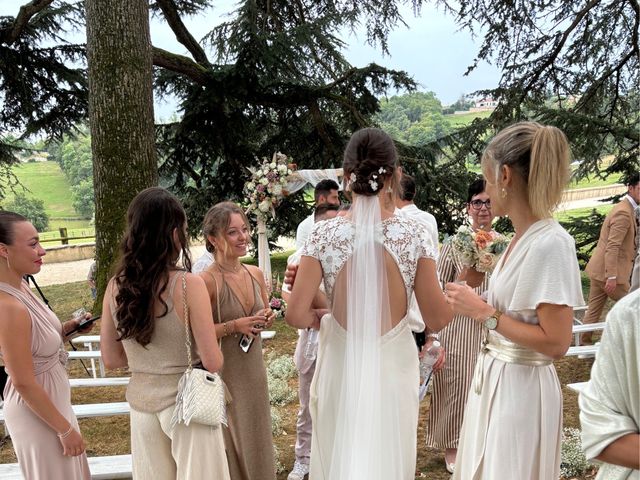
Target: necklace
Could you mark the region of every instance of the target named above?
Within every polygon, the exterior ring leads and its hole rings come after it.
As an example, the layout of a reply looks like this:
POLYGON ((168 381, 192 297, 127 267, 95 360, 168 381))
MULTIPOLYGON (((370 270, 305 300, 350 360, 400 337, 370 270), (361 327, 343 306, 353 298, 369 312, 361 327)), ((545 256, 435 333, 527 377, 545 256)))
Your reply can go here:
POLYGON ((234 266, 230 267, 232 268, 224 267, 222 266, 221 262, 216 262, 216 265, 220 270, 225 271, 231 273, 238 273, 241 267, 241 263, 239 262, 234 266))
MULTIPOLYGON (((223 281, 227 282, 232 292, 240 304, 246 315, 247 312, 251 313, 250 309, 253 305, 254 299, 251 294, 251 274, 246 269, 241 271, 234 271, 221 267, 219 263, 215 263, 219 269, 223 277, 223 281), (242 277, 242 282, 236 276, 234 277, 229 276, 225 279, 224 271, 231 273, 238 276, 238 272, 242 277), (247 276, 249 276, 249 285, 247 282, 247 276)), ((239 270, 242 265, 238 265, 239 270)))

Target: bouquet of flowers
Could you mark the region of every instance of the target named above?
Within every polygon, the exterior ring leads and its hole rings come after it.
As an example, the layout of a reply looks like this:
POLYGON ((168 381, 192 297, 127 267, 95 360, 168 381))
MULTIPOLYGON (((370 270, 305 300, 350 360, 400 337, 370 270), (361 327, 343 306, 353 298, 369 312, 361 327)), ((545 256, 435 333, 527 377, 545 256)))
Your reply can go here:
POLYGON ((477 271, 483 273, 492 272, 501 256, 507 248, 509 242, 508 238, 495 232, 489 232, 482 230, 475 231, 468 226, 462 225, 458 229, 455 235, 449 238, 448 242, 451 244, 454 255, 461 264, 466 267, 472 267, 477 271))
POLYGON ((276 319, 283 318, 286 312, 287 304, 282 297, 282 284, 278 275, 273 281, 274 286, 269 303, 269 306, 276 316, 276 319))
POLYGON ((283 154, 276 152, 270 162, 265 158, 260 168, 249 168, 251 175, 251 179, 244 185, 244 193, 249 204, 247 210, 247 214, 253 213, 255 215, 266 221, 269 216, 275 217, 275 208, 283 197, 287 194, 285 187, 288 184, 287 177, 292 174, 292 170, 287 163, 287 157, 283 154))

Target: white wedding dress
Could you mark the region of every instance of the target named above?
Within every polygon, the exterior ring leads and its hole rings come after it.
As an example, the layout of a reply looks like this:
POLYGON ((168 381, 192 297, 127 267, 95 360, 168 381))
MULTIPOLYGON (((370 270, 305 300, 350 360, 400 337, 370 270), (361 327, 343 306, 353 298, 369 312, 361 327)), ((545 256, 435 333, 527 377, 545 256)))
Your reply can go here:
POLYGON ((408 300, 412 295, 418 259, 422 257, 435 259, 436 254, 430 239, 413 220, 395 216, 381 221, 377 197, 355 196, 351 218, 340 218, 316 224, 301 254, 317 259, 322 267, 325 287, 332 313, 322 318, 316 368, 310 392, 310 409, 313 422, 310 480, 412 480, 415 474, 419 376, 417 350, 406 316, 394 325, 391 319, 389 291, 395 292, 392 301, 405 303, 399 311, 408 311, 408 300))

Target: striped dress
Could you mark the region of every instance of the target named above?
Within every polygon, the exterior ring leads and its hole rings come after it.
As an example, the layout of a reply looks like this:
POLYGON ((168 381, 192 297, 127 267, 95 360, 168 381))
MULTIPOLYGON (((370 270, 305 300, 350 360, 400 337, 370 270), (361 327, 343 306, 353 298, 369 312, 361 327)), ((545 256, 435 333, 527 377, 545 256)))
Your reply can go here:
MULTIPOLYGON (((469 317, 456 315, 449 325, 440 332, 440 340, 446 352, 445 368, 434 376, 430 410, 427 422, 426 437, 427 446, 437 448, 457 448, 464 411, 477 357, 480 350, 483 337, 483 326, 469 317)), ((438 275, 443 287, 448 282, 455 281, 464 267, 455 259, 450 244, 445 244, 441 250, 437 267, 438 275)), ((482 284, 473 290, 479 295, 489 288, 489 275, 487 274, 482 284)))

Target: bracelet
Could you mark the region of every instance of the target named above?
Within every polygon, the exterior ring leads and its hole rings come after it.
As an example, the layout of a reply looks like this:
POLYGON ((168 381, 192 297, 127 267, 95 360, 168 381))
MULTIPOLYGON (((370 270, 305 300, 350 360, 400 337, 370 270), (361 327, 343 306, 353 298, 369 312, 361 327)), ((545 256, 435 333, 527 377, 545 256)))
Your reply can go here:
POLYGON ((63 439, 69 436, 73 430, 73 426, 71 424, 66 432, 62 433, 57 433, 57 436, 60 438, 58 439, 63 439))
POLYGON ((436 340, 439 340, 440 338, 439 334, 437 333, 429 333, 427 336, 427 338, 432 338, 436 340))
POLYGON ((223 336, 225 336, 225 337, 229 335, 228 328, 228 322, 223 322, 223 336))

